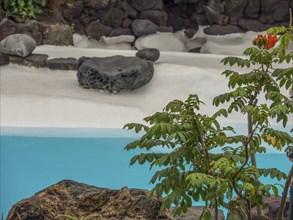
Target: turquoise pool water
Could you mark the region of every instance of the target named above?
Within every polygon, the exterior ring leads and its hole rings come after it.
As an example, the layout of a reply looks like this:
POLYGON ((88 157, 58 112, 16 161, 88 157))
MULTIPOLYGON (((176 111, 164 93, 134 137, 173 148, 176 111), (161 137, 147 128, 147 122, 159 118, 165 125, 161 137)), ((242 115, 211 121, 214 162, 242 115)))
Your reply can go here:
MULTIPOLYGON (((129 166, 129 159, 137 152, 127 152, 123 150, 124 146, 135 138, 120 137, 112 138, 91 138, 87 137, 79 138, 52 137, 8 136, 1 136, 1 188, 0 193, 1 211, 5 217, 13 204, 22 199, 30 196, 44 188, 64 179, 70 179, 92 185, 101 187, 114 188, 118 189, 124 186, 131 188, 145 188, 150 189, 151 187, 148 183, 154 171, 149 171, 147 166, 129 166)), ((276 153, 271 153, 264 155, 258 155, 259 167, 276 167, 287 173, 289 171, 291 164, 284 154, 276 153)))

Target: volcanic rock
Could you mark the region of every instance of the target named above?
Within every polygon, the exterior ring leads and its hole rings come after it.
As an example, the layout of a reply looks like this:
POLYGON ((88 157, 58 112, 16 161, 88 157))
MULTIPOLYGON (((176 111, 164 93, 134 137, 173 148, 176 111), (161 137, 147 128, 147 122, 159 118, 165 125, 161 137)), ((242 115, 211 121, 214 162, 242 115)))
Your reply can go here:
POLYGON ((78 71, 77 75, 78 81, 80 86, 84 88, 90 88, 107 91, 107 92, 114 93, 121 91, 133 90, 143 86, 149 82, 152 79, 154 72, 153 62, 138 58, 137 57, 111 56, 113 57, 97 58, 98 57, 91 58, 81 57, 78 62, 78 71))

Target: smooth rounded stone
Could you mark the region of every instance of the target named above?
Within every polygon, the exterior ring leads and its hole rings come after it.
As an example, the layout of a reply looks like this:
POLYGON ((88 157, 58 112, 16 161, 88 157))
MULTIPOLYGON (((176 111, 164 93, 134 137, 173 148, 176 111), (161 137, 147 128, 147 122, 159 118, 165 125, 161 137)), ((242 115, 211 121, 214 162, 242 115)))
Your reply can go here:
POLYGON ((154 69, 153 62, 138 58, 138 57, 111 56, 111 57, 100 58, 96 57, 92 58, 81 57, 78 62, 78 71, 77 75, 78 81, 80 86, 84 88, 91 88, 95 89, 102 90, 112 93, 117 93, 121 91, 133 90, 141 87, 148 83, 152 78, 154 73, 154 69))
POLYGON ((47 60, 47 66, 49 69, 58 70, 77 70, 77 62, 78 62, 76 58, 53 58, 55 59, 51 59, 47 60))
POLYGON ((145 19, 137 19, 132 22, 131 27, 134 34, 139 37, 142 36, 151 34, 156 33, 159 29, 159 27, 155 24, 149 20, 145 19))
POLYGON ((6 65, 9 64, 9 56, 5 54, 1 53, 0 54, 0 66, 6 65))
POLYGON ((146 48, 141 50, 140 50, 134 55, 137 57, 138 57, 142 59, 149 60, 154 62, 158 60, 160 56, 160 51, 158 49, 154 48, 146 48))
MULTIPOLYGON (((86 36, 85 35, 73 34, 73 36, 74 46, 80 48, 96 48, 107 49, 126 50, 132 50, 133 48, 132 44, 131 43, 123 42, 118 42, 114 44, 110 44, 109 44, 111 40, 109 40, 106 44, 105 42, 102 38, 98 41, 93 39, 90 39, 86 36)), ((113 43, 114 43, 114 38, 112 42, 113 43)), ((107 38, 106 42, 108 40, 107 38)), ((118 38, 119 40, 119 37, 118 38)))
POLYGON ((181 52, 185 51, 185 47, 182 41, 181 41, 176 37, 175 37, 173 33, 158 33, 150 35, 141 37, 139 37, 135 42, 135 47, 139 50, 147 48, 155 48, 159 50, 160 51, 170 51, 181 52))
POLYGON ((0 52, 4 53, 5 54, 18 56, 23 57, 25 57, 31 54, 36 47, 36 43, 34 39, 27 35, 23 34, 12 34, 14 35, 10 35, 3 39, 0 43, 0 52))
POLYGON ((32 54, 24 58, 22 57, 14 56, 10 56, 9 55, 10 63, 15 64, 21 65, 29 67, 43 68, 47 67, 47 63, 48 55, 44 54, 32 54))
POLYGON ((204 29, 204 33, 211 35, 223 35, 235 33, 241 33, 245 31, 238 26, 234 25, 212 25, 204 29))
POLYGON ((243 52, 246 48, 254 46, 252 44, 253 37, 254 39, 256 35, 254 32, 247 31, 249 32, 243 33, 238 33, 223 35, 220 38, 216 36, 210 35, 206 35, 206 38, 207 42, 203 45, 201 49, 201 53, 221 54, 230 55, 242 55, 243 52))
POLYGON ((106 43, 104 44, 111 45, 112 45, 120 43, 133 43, 135 40, 135 36, 131 35, 119 35, 121 36, 109 37, 103 36, 102 35, 101 40, 106 43))

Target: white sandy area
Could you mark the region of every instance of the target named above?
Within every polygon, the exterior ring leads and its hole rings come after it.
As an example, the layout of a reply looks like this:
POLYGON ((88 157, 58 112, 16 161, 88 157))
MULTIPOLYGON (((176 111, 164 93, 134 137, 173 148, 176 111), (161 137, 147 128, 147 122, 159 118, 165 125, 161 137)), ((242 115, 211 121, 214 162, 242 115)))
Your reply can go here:
MULTIPOLYGON (((122 92, 118 94, 110 94, 95 90, 89 90, 80 88, 77 81, 76 71, 65 71, 31 68, 15 65, 2 66, 0 70, 1 74, 1 127, 19 127, 74 128, 122 128, 127 122, 142 122, 143 118, 161 110, 168 102, 174 99, 180 99, 184 100, 192 93, 196 93, 207 104, 201 108, 203 113, 213 114, 216 108, 211 105, 213 97, 227 90, 227 79, 220 74, 228 67, 220 64, 220 60, 226 56, 220 55, 214 55, 171 52, 162 52, 159 61, 155 63, 155 71, 154 76, 150 83, 134 91, 122 92)), ((86 49, 70 47, 40 46, 33 53, 43 53, 48 54, 50 58, 92 56, 102 57, 116 55, 134 56, 135 51, 118 50, 86 49)), ((244 123, 246 118, 238 114, 231 117, 224 122, 244 123)))

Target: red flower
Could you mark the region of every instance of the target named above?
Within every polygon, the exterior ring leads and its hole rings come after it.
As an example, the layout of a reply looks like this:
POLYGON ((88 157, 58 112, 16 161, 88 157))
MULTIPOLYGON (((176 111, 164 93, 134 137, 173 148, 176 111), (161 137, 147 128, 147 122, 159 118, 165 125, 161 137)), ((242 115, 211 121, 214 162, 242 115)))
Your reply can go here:
POLYGON ((267 39, 267 44, 265 46, 266 49, 269 49, 275 46, 275 45, 278 40, 277 36, 275 35, 268 34, 267 39))
POLYGON ((262 47, 268 50, 268 49, 273 48, 278 40, 277 36, 275 35, 270 35, 272 34, 264 35, 260 34, 253 40, 253 44, 259 47, 259 48, 263 48, 262 47))

